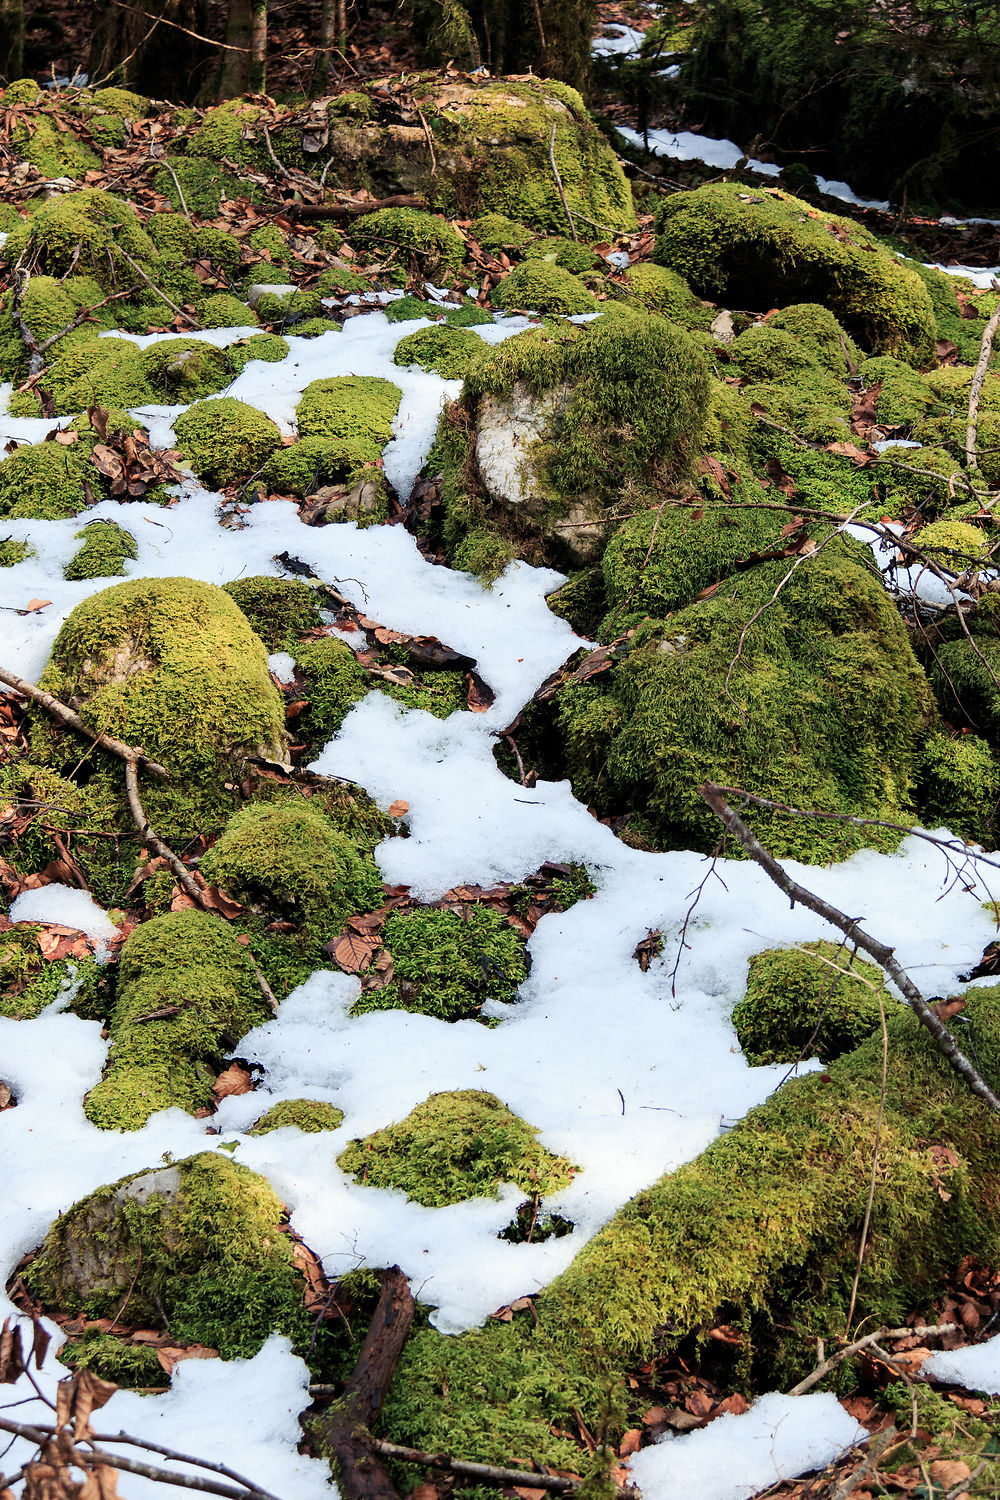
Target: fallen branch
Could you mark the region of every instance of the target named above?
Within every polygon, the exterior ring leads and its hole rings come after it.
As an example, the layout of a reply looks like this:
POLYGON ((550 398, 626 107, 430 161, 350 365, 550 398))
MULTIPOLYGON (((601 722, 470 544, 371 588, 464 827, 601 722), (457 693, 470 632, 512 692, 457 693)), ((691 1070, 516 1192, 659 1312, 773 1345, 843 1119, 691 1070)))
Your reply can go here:
POLYGON ((75 711, 57 698, 5 669, 0 668, 0 681, 20 694, 37 703, 50 714, 86 737, 97 747, 108 751, 126 762, 141 765, 152 774, 163 780, 170 780, 169 772, 162 765, 148 757, 141 749, 128 745, 112 736, 94 729, 85 723, 75 711))
POLYGON ((958 1330, 958 1324, 945 1323, 936 1325, 892 1328, 881 1328, 857 1340, 824 1360, 807 1376, 787 1393, 791 1396, 799 1396, 808 1391, 842 1362, 879 1340, 915 1337, 921 1338, 944 1335, 958 1330))
POLYGON ((317 1440, 330 1457, 342 1500, 398 1500, 397 1493, 378 1455, 378 1449, 370 1429, 379 1412, 409 1332, 416 1307, 406 1278, 397 1266, 382 1272, 382 1291, 369 1331, 353 1372, 339 1401, 313 1425, 317 1440))
MULTIPOLYGON (((965 449, 968 468, 975 473, 979 471, 977 451, 978 412, 981 393, 992 354, 993 344, 1000 325, 1000 300, 983 332, 980 349, 970 388, 968 415, 965 449)), ((992 288, 1000 292, 1000 283, 995 276, 992 280, 992 288)))
POLYGON ((732 833, 748 855, 758 863, 769 877, 789 898, 793 906, 797 903, 819 915, 843 932, 850 942, 870 955, 887 973, 911 1007, 920 1023, 934 1038, 939 1048, 973 1093, 982 1098, 996 1116, 1000 1117, 1000 1100, 961 1049, 952 1033, 932 1010, 895 957, 892 949, 873 938, 860 927, 859 919, 848 916, 816 894, 795 882, 776 859, 769 853, 725 799, 719 786, 708 781, 699 788, 700 795, 720 820, 728 833, 732 833))
POLYGON ((186 313, 171 300, 167 295, 148 275, 143 269, 119 244, 117 248, 122 257, 163 302, 195 329, 199 326, 196 319, 186 313))
POLYGON ((572 214, 569 207, 561 178, 555 158, 554 146, 556 134, 556 121, 552 125, 549 143, 549 156, 550 162, 563 207, 570 226, 571 234, 574 241, 578 243, 578 237, 572 214))
POLYGON ((838 1488, 832 1500, 846 1500, 875 1470, 880 1460, 893 1445, 900 1435, 894 1425, 873 1436, 864 1460, 838 1488))
POLYGON ((154 832, 142 807, 139 792, 136 759, 132 757, 125 760, 125 784, 130 811, 143 842, 149 845, 166 863, 191 899, 200 907, 206 908, 206 900, 192 874, 178 857, 154 832))
MULTIPOLYGON (((534 1472, 529 1470, 503 1468, 470 1461, 455 1459, 443 1454, 430 1453, 381 1440, 375 1440, 374 1446, 381 1455, 405 1463, 411 1463, 440 1470, 473 1480, 477 1483, 496 1487, 522 1486, 555 1494, 572 1494, 579 1490, 583 1481, 579 1479, 534 1472)), ((615 1487, 614 1492, 621 1497, 638 1497, 639 1491, 633 1486, 615 1487)))
POLYGON ((398 194, 381 199, 361 201, 350 200, 336 204, 320 205, 290 204, 284 206, 284 211, 302 220, 350 220, 381 209, 391 207, 408 207, 427 209, 427 201, 418 195, 398 194))

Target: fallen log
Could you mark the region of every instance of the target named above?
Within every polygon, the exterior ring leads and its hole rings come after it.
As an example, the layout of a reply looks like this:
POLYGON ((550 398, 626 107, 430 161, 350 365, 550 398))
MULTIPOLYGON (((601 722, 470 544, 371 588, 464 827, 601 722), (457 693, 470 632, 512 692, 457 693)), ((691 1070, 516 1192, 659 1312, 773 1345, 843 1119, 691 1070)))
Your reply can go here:
POLYGON ((350 220, 375 211, 392 207, 408 207, 427 210, 427 200, 417 195, 407 194, 397 194, 385 198, 372 200, 348 200, 340 203, 316 205, 310 204, 284 204, 282 211, 302 221, 331 220, 335 221, 350 220))

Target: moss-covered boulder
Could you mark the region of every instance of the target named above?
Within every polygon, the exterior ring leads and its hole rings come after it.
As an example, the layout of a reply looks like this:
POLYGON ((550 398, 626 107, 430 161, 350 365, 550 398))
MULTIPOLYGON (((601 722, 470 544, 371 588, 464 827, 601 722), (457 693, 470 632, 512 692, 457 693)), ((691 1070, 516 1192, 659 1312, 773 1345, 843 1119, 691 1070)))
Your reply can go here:
POLYGON ((479 1196, 497 1196, 500 1186, 511 1181, 528 1193, 548 1195, 570 1184, 575 1169, 566 1158, 552 1154, 537 1140, 537 1131, 487 1091, 468 1089, 431 1095, 402 1121, 353 1142, 336 1158, 342 1169, 370 1187, 403 1189, 408 1198, 432 1208, 479 1196))
POLYGON ((736 183, 717 183, 661 199, 657 213, 656 261, 683 275, 698 294, 738 306, 765 309, 807 302, 825 305, 866 350, 895 354, 918 363, 931 360, 937 326, 929 294, 921 278, 878 242, 870 232, 844 216, 824 214, 777 188, 748 189, 736 183))
POLYGON ((125 562, 137 558, 137 547, 134 537, 113 521, 95 521, 87 524, 74 538, 83 544, 64 569, 64 577, 69 580, 122 576, 125 572, 125 562))
POLYGON ((86 507, 84 484, 95 474, 80 449, 53 441, 34 444, 22 444, 0 462, 0 519, 60 519, 73 516, 86 507))
POLYGON ((308 1320, 303 1309, 303 1281, 293 1265, 293 1242, 283 1232, 284 1208, 266 1179, 220 1154, 204 1152, 177 1163, 131 1174, 86 1196, 59 1217, 24 1274, 27 1283, 46 1311, 119 1321, 127 1295, 129 1325, 160 1327, 165 1319, 175 1342, 216 1348, 223 1358, 251 1357, 275 1330, 300 1338, 308 1320))
POLYGON ((193 908, 152 918, 135 929, 122 951, 115 1004, 110 1019, 111 1048, 104 1077, 86 1097, 84 1108, 87 1118, 101 1129, 136 1130, 160 1109, 179 1107, 190 1113, 212 1107, 212 1086, 225 1057, 244 1034, 269 1016, 250 957, 224 921, 193 908))
POLYGON ((943 622, 932 638, 933 656, 928 665, 928 673, 944 715, 952 721, 973 728, 986 738, 995 751, 1000 751, 1000 689, 996 686, 1000 676, 1000 599, 988 593, 966 617, 965 628, 954 618, 943 622))
POLYGON ((405 263, 413 261, 424 275, 458 272, 465 257, 465 242, 456 230, 444 219, 420 210, 404 207, 380 209, 360 217, 350 230, 351 243, 367 259, 382 259, 393 253, 405 263))
POLYGON ((598 305, 594 296, 577 275, 556 265, 543 261, 525 261, 507 274, 495 287, 490 298, 493 305, 505 311, 528 311, 546 314, 567 316, 596 312, 598 305))
POLYGON ((744 1055, 751 1064, 790 1063, 814 1056, 827 1063, 856 1047, 880 1027, 880 1013, 889 1018, 903 1010, 901 1003, 887 990, 882 970, 833 942, 816 941, 793 948, 767 950, 751 957, 745 995, 734 1008, 732 1019, 744 1055))
POLYGON ((462 379, 473 361, 483 353, 486 347, 478 336, 465 329, 444 324, 418 330, 402 338, 396 346, 393 356, 393 363, 401 367, 414 365, 438 372, 444 379, 462 379))
MULTIPOLYGON (((936 719, 933 699, 898 613, 861 548, 834 540, 796 568, 783 561, 762 563, 720 584, 711 597, 691 604, 665 621, 642 624, 600 683, 569 687, 560 696, 556 729, 577 796, 603 813, 621 817, 627 836, 650 848, 714 848, 719 827, 697 792, 704 780, 740 786, 774 801, 833 812, 904 821, 910 816, 919 746, 936 719)), ((777 856, 824 862, 886 837, 875 829, 859 833, 842 824, 808 822, 754 808, 747 816, 766 844, 777 856)))
POLYGON ((599 558, 612 526, 615 507, 635 504, 637 496, 688 475, 705 422, 709 385, 706 361, 685 332, 661 318, 614 305, 591 324, 520 334, 486 353, 469 371, 459 404, 443 413, 428 470, 444 469, 445 541, 457 566, 474 566, 473 543, 481 537, 484 560, 520 555, 533 562, 578 566, 599 558))
POLYGON ((502 914, 485 905, 473 905, 466 915, 433 907, 391 913, 382 929, 382 941, 392 958, 392 980, 384 988, 364 991, 352 1008, 352 1014, 385 1009, 404 1009, 449 1021, 478 1018, 486 1001, 512 1003, 529 969, 523 941, 502 914))
POLYGON ((205 484, 219 487, 245 479, 262 469, 273 452, 280 446, 281 434, 276 425, 256 409, 233 397, 221 397, 194 403, 176 419, 174 429, 179 450, 205 484))
POLYGON ((0 297, 0 361, 6 378, 19 382, 28 376, 28 350, 20 323, 26 327, 40 346, 52 337, 56 341, 47 349, 50 365, 58 355, 77 345, 95 343, 95 331, 114 327, 114 307, 100 306, 106 294, 93 277, 73 274, 62 277, 38 274, 30 278, 22 295, 18 321, 13 316, 14 289, 0 297), (83 324, 72 327, 81 311, 93 309, 83 324))
POLYGON ((202 859, 200 868, 206 879, 244 901, 309 929, 336 932, 347 916, 373 909, 383 898, 381 879, 369 853, 361 854, 353 842, 313 803, 297 797, 296 801, 250 806, 232 815, 221 836, 202 859))
POLYGON ((336 376, 311 382, 304 390, 296 412, 299 433, 303 437, 317 437, 337 445, 339 460, 353 469, 378 460, 392 436, 392 427, 402 398, 399 388, 389 381, 373 376, 336 376))
POLYGON ((922 823, 927 827, 945 826, 963 838, 986 847, 995 847, 1000 816, 1000 761, 991 745, 979 735, 967 732, 943 733, 929 737, 920 757, 918 768, 917 802, 922 823))
POLYGON ((694 294, 682 276, 651 261, 638 263, 627 270, 624 277, 627 288, 626 300, 666 317, 684 327, 704 329, 710 327, 713 311, 694 294))
POLYGON ((222 774, 237 758, 250 752, 283 759, 287 748, 282 701, 268 674, 266 652, 239 608, 222 589, 185 578, 126 580, 77 604, 59 631, 41 682, 63 700, 80 699, 80 715, 96 728, 107 730, 165 763, 178 780, 222 774))
POLYGON ((276 652, 296 644, 300 634, 321 625, 321 616, 316 591, 301 579, 256 575, 235 580, 223 586, 225 591, 237 604, 269 652, 276 652))
POLYGON ((319 1133, 338 1129, 344 1120, 344 1112, 327 1101, 308 1099, 281 1100, 260 1117, 247 1133, 253 1136, 260 1136, 281 1128, 294 1128, 306 1133, 319 1133))

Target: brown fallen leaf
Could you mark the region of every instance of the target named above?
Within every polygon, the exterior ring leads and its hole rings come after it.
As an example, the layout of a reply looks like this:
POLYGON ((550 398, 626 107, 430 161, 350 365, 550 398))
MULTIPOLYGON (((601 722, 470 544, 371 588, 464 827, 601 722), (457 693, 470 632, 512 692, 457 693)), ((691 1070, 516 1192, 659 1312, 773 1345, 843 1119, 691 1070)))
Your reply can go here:
POLYGON ((409 803, 404 799, 397 799, 390 804, 388 811, 390 816, 394 818, 403 818, 409 810, 409 803))
POLYGON ((0 1112, 13 1107, 15 1103, 12 1092, 8 1084, 4 1081, 0 1079, 0 1112))
POLYGON ((0 1330, 0 1384, 14 1384, 25 1371, 20 1327, 7 1318, 0 1330))
POLYGON ((35 613, 47 607, 51 604, 52 600, 32 598, 26 607, 17 611, 20 615, 35 613))
POLYGON ((201 1345, 191 1345, 184 1347, 168 1345, 161 1347, 156 1350, 158 1360, 162 1368, 167 1374, 171 1374, 176 1364, 187 1359, 213 1359, 219 1357, 218 1351, 201 1345))
POLYGON ((960 1460, 950 1460, 941 1459, 930 1462, 929 1471, 931 1479, 946 1491, 952 1490, 955 1486, 971 1477, 971 1470, 968 1464, 960 1460))
POLYGON ((630 1428, 623 1435, 619 1447, 619 1456, 628 1457, 640 1449, 642 1433, 640 1428, 630 1428))
POLYGON ((238 1062, 234 1062, 218 1076, 213 1087, 213 1095, 219 1100, 231 1096, 244 1094, 253 1090, 253 1084, 250 1072, 238 1062))

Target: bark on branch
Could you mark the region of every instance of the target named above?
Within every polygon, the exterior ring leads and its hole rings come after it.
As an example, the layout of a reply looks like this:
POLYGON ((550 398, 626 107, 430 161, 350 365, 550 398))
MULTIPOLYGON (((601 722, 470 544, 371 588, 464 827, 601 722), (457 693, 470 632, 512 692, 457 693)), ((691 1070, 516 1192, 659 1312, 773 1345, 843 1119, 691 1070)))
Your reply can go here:
MULTIPOLYGON (((977 450, 978 412, 981 393, 992 354, 993 344, 1000 325, 1000 300, 983 332, 980 350, 970 389, 968 417, 965 448, 968 468, 975 473, 979 468, 977 450)), ((993 277, 992 289, 1000 291, 1000 281, 993 277)))
POLYGON ((94 729, 85 723, 75 711, 57 698, 5 669, 0 668, 0 682, 42 706, 48 713, 87 738, 97 747, 108 751, 128 763, 141 766, 160 779, 170 780, 169 772, 162 765, 148 757, 141 749, 128 745, 112 736, 94 729))
POLYGON ((954 1036, 930 1007, 895 957, 892 949, 873 938, 860 927, 859 919, 848 916, 818 895, 795 882, 782 866, 763 846, 746 824, 728 803, 718 785, 707 781, 699 789, 700 795, 720 820, 727 832, 733 834, 746 853, 757 862, 773 882, 788 895, 792 905, 799 904, 821 916, 844 933, 851 943, 871 956, 888 974, 911 1007, 920 1023, 928 1030, 951 1065, 976 1095, 984 1100, 992 1111, 1000 1118, 1000 1100, 960 1048, 954 1036))
POLYGON ((326 205, 296 204, 283 205, 283 211, 301 220, 350 220, 381 209, 391 207, 411 207, 425 210, 427 206, 426 198, 415 195, 399 194, 376 200, 352 201, 326 205))
MULTIPOLYGON (((524 1486, 558 1495, 569 1495, 579 1490, 583 1481, 575 1478, 533 1472, 529 1470, 505 1468, 452 1458, 443 1454, 435 1454, 376 1439, 374 1445, 380 1455, 404 1462, 439 1469, 482 1485, 501 1487, 524 1486)), ((638 1500, 639 1491, 633 1486, 616 1487, 614 1492, 625 1500, 638 1500)))

